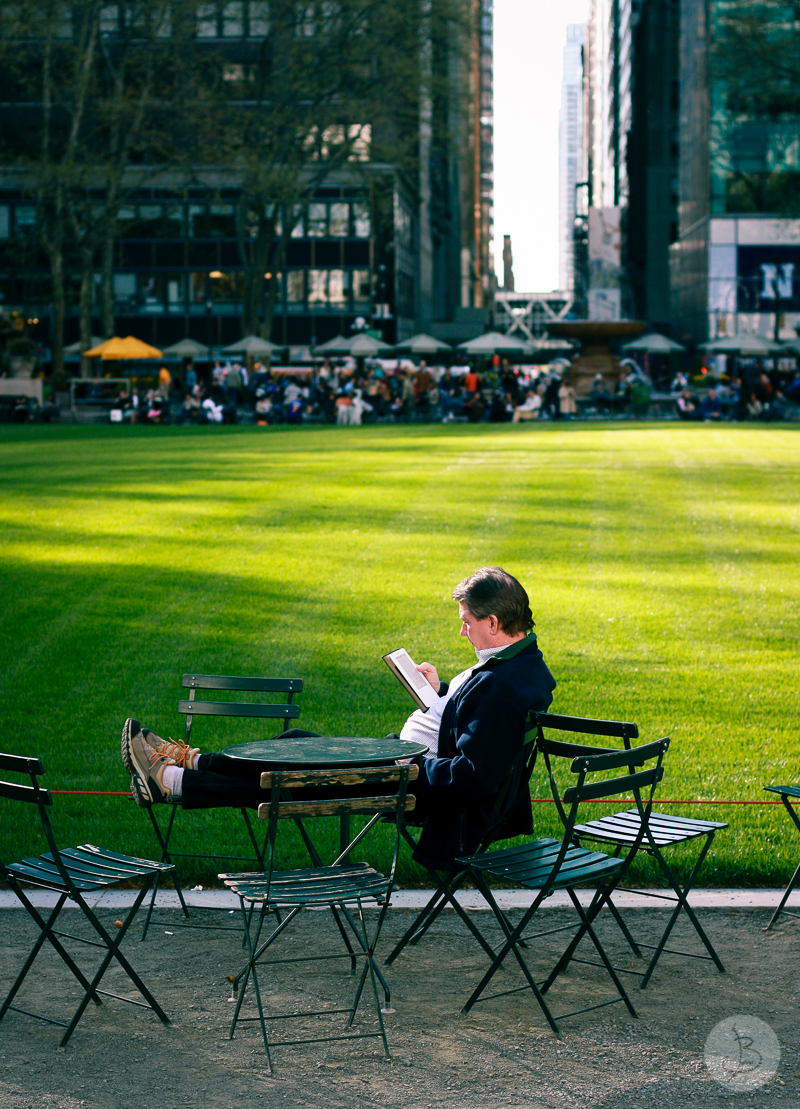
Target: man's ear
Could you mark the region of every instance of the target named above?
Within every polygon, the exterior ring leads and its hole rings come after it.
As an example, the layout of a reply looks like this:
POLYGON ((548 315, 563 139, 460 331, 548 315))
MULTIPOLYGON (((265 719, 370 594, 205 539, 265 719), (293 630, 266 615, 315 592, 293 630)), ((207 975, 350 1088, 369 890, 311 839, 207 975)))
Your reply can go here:
POLYGON ((489 628, 490 634, 494 635, 498 633, 499 627, 499 622, 498 618, 494 615, 489 615, 489 628))

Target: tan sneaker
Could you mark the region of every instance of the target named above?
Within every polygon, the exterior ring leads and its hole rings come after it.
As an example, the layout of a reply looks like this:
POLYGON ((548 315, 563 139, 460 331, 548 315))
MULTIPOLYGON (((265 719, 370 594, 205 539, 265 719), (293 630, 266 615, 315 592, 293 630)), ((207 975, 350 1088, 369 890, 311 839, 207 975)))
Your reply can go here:
MULTIPOLYGON (((138 720, 130 718, 124 723, 121 745, 123 763, 131 776, 131 787, 137 806, 146 807, 169 800, 172 792, 163 785, 163 771, 169 763, 167 756, 160 754, 145 736, 138 720)), ((154 737, 151 731, 148 736, 154 737)))
POLYGON ((146 741, 153 750, 156 758, 166 758, 168 765, 176 765, 185 770, 194 768, 193 763, 195 756, 201 754, 200 749, 190 747, 183 741, 164 740, 148 729, 144 729, 143 734, 146 741))

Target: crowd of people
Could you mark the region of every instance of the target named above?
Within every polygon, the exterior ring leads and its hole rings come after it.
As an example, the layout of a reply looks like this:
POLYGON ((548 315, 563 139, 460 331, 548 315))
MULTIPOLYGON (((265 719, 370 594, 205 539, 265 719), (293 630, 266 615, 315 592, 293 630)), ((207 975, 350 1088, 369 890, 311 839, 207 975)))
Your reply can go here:
POLYGON ((375 361, 355 368, 325 360, 321 365, 289 371, 278 368, 269 371, 258 361, 249 372, 244 364, 214 364, 208 384, 200 379, 194 366, 187 363, 182 382, 162 367, 158 385, 145 391, 123 388, 119 395, 116 421, 156 423, 234 423, 251 416, 258 425, 314 423, 345 425, 398 422, 518 422, 522 420, 570 418, 577 413, 575 391, 557 367, 548 373, 532 367, 510 367, 506 362, 480 375, 473 366, 429 367, 424 360, 418 365, 375 361))
MULTIPOLYGON (((646 370, 630 360, 622 361, 616 385, 597 372, 589 393, 578 402, 565 359, 545 366, 515 366, 495 358, 485 369, 473 365, 446 367, 392 360, 326 361, 313 366, 293 368, 216 362, 203 380, 191 361, 173 375, 164 365, 150 388, 125 384, 110 403, 102 381, 87 384, 110 409, 110 421, 157 424, 229 424, 254 421, 260 425, 317 423, 360 425, 365 423, 456 422, 519 422, 537 420, 571 420, 580 413, 591 416, 644 416, 650 411, 654 385, 646 370)), ((708 386, 692 388, 684 372, 677 373, 667 387, 679 419, 689 421, 751 420, 776 421, 793 417, 800 402, 800 372, 762 371, 742 377, 707 378, 708 386)), ((60 412, 52 394, 41 407, 31 398, 19 397, 4 416, 19 422, 53 419, 60 412)))

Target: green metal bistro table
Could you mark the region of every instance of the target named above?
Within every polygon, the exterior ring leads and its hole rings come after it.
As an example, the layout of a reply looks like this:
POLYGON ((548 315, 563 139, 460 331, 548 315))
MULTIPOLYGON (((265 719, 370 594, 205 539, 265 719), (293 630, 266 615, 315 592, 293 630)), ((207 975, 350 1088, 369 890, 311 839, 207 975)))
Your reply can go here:
MULTIPOLYGON (((386 765, 401 759, 413 758, 428 751, 425 744, 401 739, 397 737, 337 737, 321 736, 286 738, 279 736, 272 739, 235 745, 223 749, 226 755, 260 764, 265 769, 342 769, 346 767, 364 767, 386 765)), ((340 816, 340 846, 343 851, 350 841, 350 816, 340 816)))

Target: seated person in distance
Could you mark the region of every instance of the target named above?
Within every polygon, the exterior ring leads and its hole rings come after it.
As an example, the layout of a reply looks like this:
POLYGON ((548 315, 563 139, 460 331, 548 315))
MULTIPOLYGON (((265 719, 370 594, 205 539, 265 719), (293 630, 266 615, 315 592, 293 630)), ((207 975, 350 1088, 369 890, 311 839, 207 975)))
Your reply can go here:
MULTIPOLYGON (((401 738, 427 743, 428 751, 421 758, 419 779, 410 787, 418 799, 413 819, 425 821, 415 858, 428 866, 450 869, 456 856, 475 851, 489 830, 503 821, 506 836, 531 834, 531 803, 516 805, 525 763, 525 728, 530 712, 547 710, 556 684, 538 647, 528 596, 519 581, 497 566, 478 570, 456 586, 452 598, 459 603, 460 634, 470 640, 478 660, 447 683, 441 681, 433 664, 423 662, 417 667, 440 697, 427 711, 415 710, 402 728, 401 738)), ((259 785, 262 766, 164 740, 132 719, 126 720, 122 736, 122 756, 137 804, 143 806, 178 798, 184 808, 235 807, 257 808, 266 798, 259 785)), ((295 730, 281 733, 282 738, 315 734, 295 730)))

